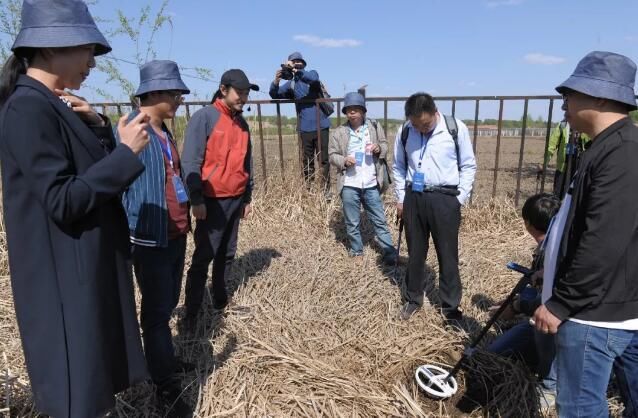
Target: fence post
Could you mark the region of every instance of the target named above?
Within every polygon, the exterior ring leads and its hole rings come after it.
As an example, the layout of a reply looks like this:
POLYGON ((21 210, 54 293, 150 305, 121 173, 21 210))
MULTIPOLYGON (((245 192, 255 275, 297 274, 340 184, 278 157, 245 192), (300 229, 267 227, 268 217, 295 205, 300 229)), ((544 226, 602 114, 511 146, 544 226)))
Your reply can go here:
POLYGON ((523 160, 525 145, 526 134, 527 118, 529 99, 525 99, 524 106, 524 113, 522 125, 521 143, 520 147, 517 177, 516 191, 515 200, 515 205, 517 208, 519 204, 520 188, 522 169, 523 160))
POLYGON ((388 133, 388 103, 387 99, 384 99, 384 120, 383 124, 384 132, 387 138, 389 134, 388 133))
POLYGON ((495 157, 494 178, 493 183, 492 198, 496 197, 497 184, 499 164, 500 150, 500 146, 502 130, 503 114, 504 101, 501 97, 499 107, 498 132, 497 133, 497 140, 495 157))
POLYGON ((261 104, 257 104, 258 117, 259 121, 259 128, 260 146, 261 152, 262 168, 263 182, 264 186, 264 190, 267 191, 267 173, 266 166, 265 149, 263 131, 262 117, 261 108, 261 104))
MULTIPOLYGON (((316 107, 316 149, 319 151, 315 154, 317 155, 316 167, 318 167, 322 177, 321 181, 326 180, 323 178, 324 170, 322 163, 322 149, 320 115, 321 117, 321 110, 319 100, 315 101, 316 107)), ((315 168, 315 177, 317 171, 315 168)))
POLYGON ((283 151, 282 125, 281 120, 281 113, 280 104, 278 103, 276 104, 277 118, 277 123, 278 135, 279 145, 280 163, 280 167, 281 171, 282 181, 285 180, 284 156, 283 151))
POLYGON ((546 177, 547 162, 548 152, 548 146, 550 135, 552 120, 553 111, 554 99, 550 99, 548 118, 547 123, 546 134, 545 147, 544 151, 542 176, 540 193, 544 193, 544 189, 546 177))

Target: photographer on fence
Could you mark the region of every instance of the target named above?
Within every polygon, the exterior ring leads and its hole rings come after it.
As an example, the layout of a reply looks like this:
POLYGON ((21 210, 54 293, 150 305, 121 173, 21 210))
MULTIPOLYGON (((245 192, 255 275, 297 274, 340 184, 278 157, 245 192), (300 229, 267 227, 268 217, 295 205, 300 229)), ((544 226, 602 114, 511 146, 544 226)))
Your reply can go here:
MULTIPOLYGON (((295 103, 298 119, 298 127, 301 138, 303 150, 304 178, 308 185, 314 180, 315 165, 314 160, 316 147, 321 146, 321 165, 323 185, 326 198, 330 198, 329 189, 330 185, 329 176, 329 167, 328 150, 330 121, 329 116, 332 112, 332 106, 320 106, 320 141, 318 145, 317 130, 317 105, 313 103, 295 103)), ((318 71, 306 69, 307 64, 300 52, 294 52, 288 56, 287 62, 276 72, 274 80, 270 87, 269 95, 274 99, 311 100, 324 97, 324 89, 320 81, 318 71), (281 79, 288 80, 280 86, 281 79)))

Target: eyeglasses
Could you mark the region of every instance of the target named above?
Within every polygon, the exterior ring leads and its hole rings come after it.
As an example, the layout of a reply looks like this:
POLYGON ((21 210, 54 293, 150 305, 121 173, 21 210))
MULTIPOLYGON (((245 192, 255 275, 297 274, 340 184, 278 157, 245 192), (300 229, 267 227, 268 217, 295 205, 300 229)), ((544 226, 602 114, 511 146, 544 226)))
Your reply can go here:
POLYGON ((562 98, 564 105, 567 105, 568 103, 568 95, 566 94, 562 94, 562 98))
POLYGON ((170 98, 174 100, 176 102, 181 103, 183 100, 183 96, 182 92, 168 91, 165 93, 168 94, 170 98))

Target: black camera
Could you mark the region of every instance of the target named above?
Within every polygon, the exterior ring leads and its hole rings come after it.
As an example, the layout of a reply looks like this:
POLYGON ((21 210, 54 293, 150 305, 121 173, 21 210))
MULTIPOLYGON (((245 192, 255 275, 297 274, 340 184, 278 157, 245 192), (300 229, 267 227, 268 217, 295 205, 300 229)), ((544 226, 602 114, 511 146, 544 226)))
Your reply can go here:
POLYGON ((285 80, 292 80, 294 76, 294 74, 291 68, 285 64, 281 64, 281 78, 285 80))

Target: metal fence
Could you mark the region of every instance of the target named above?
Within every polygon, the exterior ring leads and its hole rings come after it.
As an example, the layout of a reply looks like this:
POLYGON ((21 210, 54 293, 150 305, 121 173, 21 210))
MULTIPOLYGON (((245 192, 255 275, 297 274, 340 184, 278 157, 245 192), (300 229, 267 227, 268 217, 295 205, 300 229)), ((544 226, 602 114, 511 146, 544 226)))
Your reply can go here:
MULTIPOLYGON (((481 105, 487 102, 498 105, 498 121, 492 162, 491 150, 481 151, 486 160, 478 167, 482 177, 480 196, 485 197, 495 197, 500 194, 512 199, 518 207, 522 194, 528 195, 545 190, 548 170, 547 158, 547 146, 553 122, 552 118, 556 100, 561 96, 547 96, 447 96, 434 98, 439 108, 443 102, 451 106, 451 115, 456 116, 457 106, 461 103, 473 104, 474 112, 474 124, 470 127, 473 149, 477 155, 477 145, 486 135, 480 131, 478 124, 481 105), (547 105, 545 128, 527 128, 529 105, 531 101, 539 101, 547 105), (523 103, 521 128, 503 128, 503 109, 512 102, 523 103), (501 150, 504 138, 517 140, 516 160, 506 167, 501 164, 501 150), (524 167, 527 143, 530 135, 543 140, 543 151, 535 156, 536 160, 524 167), (499 190, 499 176, 508 175, 508 184, 499 190), (528 182, 524 191, 521 187, 523 179, 528 182), (488 176, 491 183, 491 193, 487 182, 488 176), (534 169, 534 164, 543 168, 539 170, 534 169), (529 183, 535 181, 535 187, 530 187, 529 183)), ((256 113, 252 128, 257 130, 257 136, 253 130, 252 136, 258 138, 258 158, 255 159, 260 180, 267 189, 269 177, 277 170, 283 179, 288 175, 284 155, 284 136, 282 132, 282 106, 302 103, 289 100, 250 100, 247 105, 256 107, 256 113), (264 133, 263 106, 275 106, 276 130, 275 138, 268 138, 277 140, 277 150, 266 151, 266 139, 264 133), (270 167, 270 162, 279 160, 279 167, 270 167)), ((408 97, 367 97, 366 103, 383 103, 382 125, 389 139, 393 138, 388 131, 388 106, 392 103, 404 103, 408 97)), ((94 105, 104 113, 121 115, 131 109, 131 103, 95 103, 94 105)), ((337 124, 341 124, 343 98, 316 99, 310 102, 334 102, 336 111, 334 115, 337 124)), ((185 102, 182 108, 187 123, 194 109, 209 104, 209 102, 185 102)), ((301 166, 301 148, 298 136, 296 140, 297 154, 301 166)), ((317 161, 321 161, 321 147, 317 147, 317 161)), ((174 118, 169 124, 175 132, 176 122, 174 118)), ((321 129, 317 121, 318 136, 321 129)), ((321 111, 317 105, 317 117, 321 111)), ((509 149, 514 142, 508 142, 509 149)), ((539 143, 534 148, 539 151, 539 143)), ((300 170, 294 175, 302 175, 300 170)))

